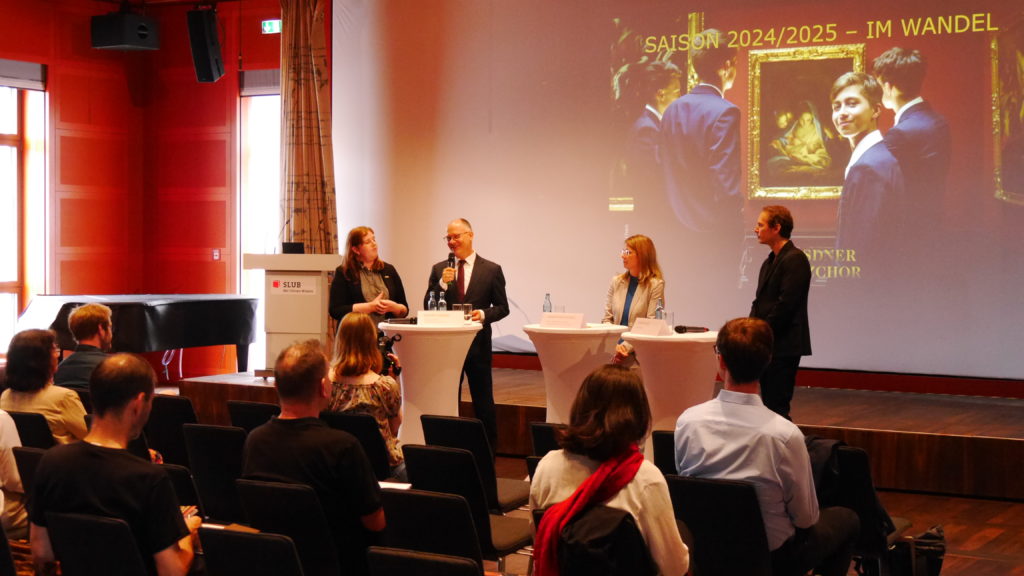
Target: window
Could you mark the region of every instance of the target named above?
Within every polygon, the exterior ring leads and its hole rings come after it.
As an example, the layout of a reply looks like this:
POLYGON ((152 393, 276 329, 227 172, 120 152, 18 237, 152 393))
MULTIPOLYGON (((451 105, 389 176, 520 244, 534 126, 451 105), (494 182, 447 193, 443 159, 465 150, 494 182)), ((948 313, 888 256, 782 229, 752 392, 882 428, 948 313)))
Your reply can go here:
POLYGON ((31 294, 44 291, 45 257, 45 138, 45 92, 0 86, 0 353, 5 352, 10 339, 14 334, 18 316, 27 304, 31 294))
MULTIPOLYGON (((270 254, 279 252, 280 210, 280 147, 281 99, 279 95, 274 94, 242 97, 241 146, 240 249, 240 253, 270 254)), ((263 368, 274 359, 266 359, 264 324, 264 315, 262 307, 264 272, 260 270, 246 270, 242 269, 242 294, 262 300, 256 316, 256 340, 250 347, 249 368, 263 368)))

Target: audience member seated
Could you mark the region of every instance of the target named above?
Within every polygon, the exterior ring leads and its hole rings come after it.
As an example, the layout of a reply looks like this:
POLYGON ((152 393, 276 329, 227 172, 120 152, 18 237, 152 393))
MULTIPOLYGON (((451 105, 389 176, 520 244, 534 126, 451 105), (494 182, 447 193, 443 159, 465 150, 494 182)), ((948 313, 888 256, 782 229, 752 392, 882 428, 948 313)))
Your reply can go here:
POLYGON ((111 346, 113 336, 111 318, 112 313, 109 307, 96 303, 90 303, 75 308, 68 317, 69 328, 77 343, 76 351, 66 358, 58 365, 54 378, 55 385, 76 389, 87 389, 92 371, 106 358, 111 346))
POLYGON ((638 372, 618 365, 607 365, 597 369, 584 380, 572 405, 569 426, 558 438, 562 449, 549 452, 540 462, 533 478, 530 497, 530 509, 546 509, 535 538, 536 575, 543 576, 558 570, 558 540, 563 527, 579 513, 592 504, 600 504, 627 512, 633 516, 661 575, 676 576, 687 573, 690 553, 680 536, 664 476, 650 461, 645 460, 638 450, 638 445, 650 432, 651 414, 646 394, 638 372))
POLYGON ((51 330, 32 330, 19 331, 9 343, 7 361, 7 389, 0 396, 0 410, 39 413, 45 417, 56 441, 63 444, 84 438, 87 432, 84 406, 75 391, 53 385, 53 378, 59 356, 55 335, 51 330))
POLYGON ((679 475, 749 481, 755 485, 772 557, 773 574, 780 576, 802 575, 813 569, 823 576, 845 576, 849 567, 853 544, 859 530, 859 520, 853 511, 837 507, 819 510, 809 457, 802 434, 796 425, 766 408, 760 398, 759 381, 771 358, 773 339, 771 328, 765 321, 754 318, 739 318, 727 322, 719 332, 715 350, 725 387, 715 399, 687 409, 678 419, 675 432, 676 462, 679 475))
POLYGON ((355 311, 346 315, 341 322, 335 342, 335 355, 330 371, 330 378, 334 383, 328 409, 332 411, 365 413, 374 417, 387 446, 391 477, 401 481, 407 481, 403 455, 398 440, 398 433, 402 420, 402 398, 400 386, 393 376, 400 365, 396 356, 388 354, 392 367, 387 374, 380 374, 384 362, 377 342, 377 328, 370 316, 355 311))
POLYGON ((331 428, 317 417, 327 406, 333 387, 328 377, 328 363, 317 340, 292 345, 280 353, 275 363, 275 383, 281 406, 281 414, 252 431, 246 441, 243 457, 243 477, 257 480, 306 484, 315 490, 331 527, 344 574, 367 575, 366 549, 386 526, 379 486, 362 447, 351 434, 331 428))
POLYGON ((141 357, 128 354, 118 354, 105 359, 92 373, 90 388, 94 410, 91 430, 84 441, 52 448, 43 457, 37 469, 29 505, 31 516, 31 547, 38 574, 51 574, 56 566, 47 526, 47 513, 54 512, 91 514, 122 519, 129 525, 142 557, 150 566, 150 572, 162 576, 187 574, 193 561, 193 539, 201 522, 193 507, 181 509, 169 478, 161 468, 138 458, 127 451, 128 442, 139 435, 150 413, 156 378, 153 368, 141 357))
POLYGON ((2 512, 0 512, 0 520, 8 539, 28 539, 28 518, 25 506, 25 491, 22 484, 12 449, 21 445, 20 438, 14 422, 10 415, 0 409, 0 488, 3 498, 2 512))

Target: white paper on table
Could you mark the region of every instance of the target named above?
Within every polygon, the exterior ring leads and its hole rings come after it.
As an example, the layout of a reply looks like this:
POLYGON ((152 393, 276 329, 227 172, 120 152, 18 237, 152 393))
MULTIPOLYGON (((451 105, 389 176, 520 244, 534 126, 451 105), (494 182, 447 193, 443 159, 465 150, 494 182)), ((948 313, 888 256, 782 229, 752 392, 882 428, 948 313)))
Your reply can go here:
POLYGON ((663 320, 646 318, 637 318, 633 326, 629 331, 635 334, 650 336, 668 336, 672 334, 672 330, 663 320))
POLYGON ((423 326, 461 326, 465 324, 463 311, 430 311, 422 310, 417 313, 417 324, 423 326))
POLYGON ((540 326, 546 328, 556 328, 581 329, 585 327, 584 316, 582 313, 560 313, 546 312, 542 314, 540 326))

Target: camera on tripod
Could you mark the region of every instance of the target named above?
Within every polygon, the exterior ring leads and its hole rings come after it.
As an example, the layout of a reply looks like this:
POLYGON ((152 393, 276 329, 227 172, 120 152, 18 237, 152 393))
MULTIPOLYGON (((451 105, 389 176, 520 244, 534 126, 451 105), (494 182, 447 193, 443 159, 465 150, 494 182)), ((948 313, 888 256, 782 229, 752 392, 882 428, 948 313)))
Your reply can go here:
POLYGON ((389 374, 397 378, 401 372, 401 367, 396 365, 393 360, 389 357, 389 354, 394 354, 393 344, 403 339, 400 333, 393 336, 389 337, 382 333, 378 333, 378 345, 382 358, 382 374, 389 374))

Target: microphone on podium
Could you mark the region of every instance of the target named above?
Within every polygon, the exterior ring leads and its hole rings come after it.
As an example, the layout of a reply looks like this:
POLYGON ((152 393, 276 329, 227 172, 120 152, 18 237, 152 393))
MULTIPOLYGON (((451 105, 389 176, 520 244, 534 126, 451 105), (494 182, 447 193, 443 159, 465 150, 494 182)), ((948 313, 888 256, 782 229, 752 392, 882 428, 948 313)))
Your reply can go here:
POLYGON ((704 327, 678 325, 674 327, 674 331, 681 334, 688 333, 701 333, 708 332, 710 328, 704 327))

